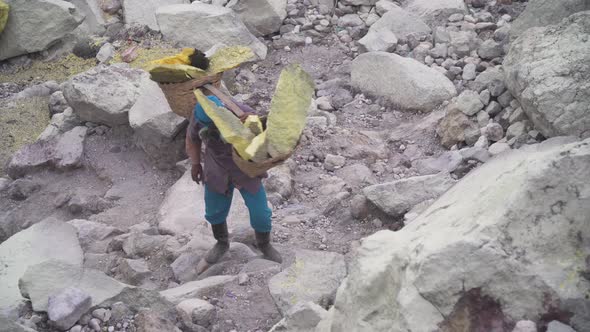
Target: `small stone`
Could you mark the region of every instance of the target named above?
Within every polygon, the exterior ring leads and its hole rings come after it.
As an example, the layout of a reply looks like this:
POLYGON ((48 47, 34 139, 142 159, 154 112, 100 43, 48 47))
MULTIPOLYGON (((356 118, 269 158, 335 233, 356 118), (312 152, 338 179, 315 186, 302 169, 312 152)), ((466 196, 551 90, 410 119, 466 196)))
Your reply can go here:
POLYGON ((477 66, 475 64, 471 63, 469 63, 463 68, 463 72, 462 77, 464 80, 469 80, 467 81, 474 80, 476 77, 476 70, 477 66))
POLYGON ((57 327, 63 330, 66 330, 72 327, 80 318, 85 312, 89 310, 92 304, 90 295, 76 288, 69 287, 54 295, 49 296, 48 301, 48 308, 47 310, 50 321, 57 327))
POLYGON ((75 326, 71 328, 68 332, 81 332, 83 331, 83 327, 80 325, 75 325, 75 326))
POLYGON ((383 222, 379 219, 374 219, 371 223, 375 228, 379 228, 383 227, 383 222))
POLYGON ((496 142, 490 146, 488 150, 491 155, 494 156, 502 153, 506 151, 511 150, 510 145, 506 143, 500 142, 496 142))
POLYGON ((475 148, 486 149, 489 147, 489 141, 485 135, 481 135, 483 136, 480 136, 476 143, 474 145, 475 148))
POLYGON ((91 319, 88 325, 93 331, 97 332, 101 332, 100 320, 96 318, 92 318, 94 319, 91 319))
POLYGON ((456 107, 462 112, 468 116, 472 116, 478 113, 484 106, 480 99, 478 94, 476 92, 469 90, 464 90, 459 96, 456 103, 456 107))
POLYGON ((486 106, 490 105, 489 104, 491 99, 491 95, 490 91, 486 89, 486 90, 481 91, 479 95, 480 97, 480 101, 486 106))
POLYGON ((510 114, 509 121, 510 124, 513 124, 517 122, 527 120, 528 118, 526 114, 522 109, 523 108, 517 108, 510 114))
POLYGON ((464 15, 460 13, 456 13, 449 16, 448 21, 451 22, 458 22, 463 20, 464 16, 464 15))
POLYGON ((115 53, 115 49, 112 44, 108 43, 105 43, 100 49, 96 56, 96 59, 101 63, 108 63, 113 57, 115 53))
POLYGON ((111 313, 110 310, 102 308, 98 308, 100 309, 96 309, 92 312, 92 316, 99 319, 103 322, 107 322, 109 321, 111 317, 111 313))
POLYGON ((501 140, 504 136, 504 131, 501 125, 497 123, 490 123, 483 129, 483 133, 487 138, 487 139, 493 142, 496 142, 501 140))
POLYGON ((529 136, 534 139, 538 141, 542 141, 544 138, 544 137, 539 131, 535 130, 531 130, 530 132, 529 130, 529 136))
POLYGON ((537 332, 536 324, 534 322, 530 321, 518 321, 512 332, 537 332))
POLYGON ((311 45, 313 42, 312 37, 306 37, 305 40, 305 44, 307 45, 311 45))
POLYGON ((480 127, 484 127, 489 123, 490 119, 490 117, 488 113, 484 111, 481 111, 477 113, 477 120, 478 124, 480 127))
POLYGON ((527 125, 524 121, 520 121, 512 124, 509 126, 506 132, 506 137, 509 141, 513 138, 521 136, 526 134, 527 132, 527 125))
POLYGON ((487 106, 485 110, 489 115, 492 118, 499 114, 502 110, 502 106, 497 102, 495 101, 491 101, 489 105, 487 106))
POLYGON ((238 276, 238 284, 241 285, 246 285, 248 283, 249 279, 248 274, 244 273, 240 273, 238 276))
POLYGON ((329 171, 333 171, 342 167, 346 164, 346 158, 342 156, 333 155, 331 154, 327 154, 324 163, 324 168, 329 171))
POLYGON ((113 326, 109 326, 107 330, 109 332, 114 332, 115 331, 115 327, 113 326))
POLYGON ((553 321, 548 324, 547 328, 547 332, 576 332, 573 328, 558 321, 553 321))
POLYGON ((496 97, 498 97, 503 94, 506 90, 506 86, 503 80, 494 80, 488 84, 488 89, 490 92, 491 96, 496 97))
POLYGON ((501 56, 504 54, 504 50, 503 46, 499 43, 498 43, 491 39, 487 39, 489 40, 484 41, 477 51, 478 55, 483 59, 490 60, 501 56))
POLYGON ((505 91, 503 94, 498 97, 498 101, 503 107, 507 107, 510 106, 511 103, 514 98, 510 92, 511 91, 505 91))

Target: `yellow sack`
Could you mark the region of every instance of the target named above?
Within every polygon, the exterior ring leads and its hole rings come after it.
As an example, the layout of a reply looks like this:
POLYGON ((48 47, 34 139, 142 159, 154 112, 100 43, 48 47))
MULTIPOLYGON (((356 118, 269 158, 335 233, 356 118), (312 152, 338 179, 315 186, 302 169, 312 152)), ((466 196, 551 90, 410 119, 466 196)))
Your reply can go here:
POLYGON ((266 138, 268 142, 268 153, 274 158, 286 156, 290 154, 295 149, 306 123, 306 119, 313 95, 314 91, 314 82, 310 75, 303 70, 299 65, 292 64, 282 71, 273 97, 271 101, 270 110, 267 121, 266 138))
POLYGON ((190 65, 191 63, 190 57, 194 52, 194 48, 183 48, 181 53, 176 55, 167 57, 157 60, 152 61, 148 64, 153 66, 158 65, 190 65))
POLYGON ((0 0, 0 32, 1 34, 4 29, 8 20, 9 6, 10 5, 6 4, 3 0, 0 0))

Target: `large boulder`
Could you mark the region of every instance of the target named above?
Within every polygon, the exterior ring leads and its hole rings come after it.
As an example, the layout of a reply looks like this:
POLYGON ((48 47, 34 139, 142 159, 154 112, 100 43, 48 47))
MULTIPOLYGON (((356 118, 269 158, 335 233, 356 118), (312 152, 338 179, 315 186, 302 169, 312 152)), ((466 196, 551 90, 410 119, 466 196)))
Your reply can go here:
POLYGON ((337 253, 329 252, 302 250, 298 250, 293 264, 282 272, 271 278, 269 282, 269 289, 271 294, 281 313, 284 315, 298 303, 307 302, 311 302, 325 306, 331 303, 334 297, 337 288, 344 278, 346 274, 346 266, 343 255, 337 253))
POLYGON ((590 58, 590 10, 567 17, 558 25, 545 28, 531 28, 512 44, 509 53, 504 62, 505 81, 511 93, 517 98, 525 112, 540 132, 546 137, 565 135, 572 135, 586 137, 590 137, 590 58))
POLYGON ((565 18, 573 14, 581 11, 590 10, 590 3, 586 0, 562 0, 558 1, 546 0, 530 0, 525 9, 511 25, 510 28, 510 38, 514 40, 528 29, 534 27, 543 27, 560 23, 565 18))
POLYGON ((87 31, 88 33, 96 35, 103 35, 106 29, 105 27, 107 23, 104 16, 108 16, 101 9, 101 0, 64 0, 75 5, 76 9, 84 16, 84 20, 79 28, 81 30, 87 31))
POLYGON ((437 26, 445 26, 450 16, 454 14, 467 14, 467 9, 464 0, 439 0, 435 1, 429 0, 411 0, 404 6, 407 10, 417 15, 428 25, 433 28, 437 26))
POLYGON ((187 121, 184 118, 173 113, 163 93, 158 84, 147 78, 142 83, 138 97, 134 105, 129 111, 129 120, 130 126, 134 129, 135 139, 137 143, 155 163, 158 166, 162 168, 172 166, 184 157, 184 144, 185 138, 182 131, 187 121))
POLYGON ((156 11, 156 15, 160 29, 165 39, 181 44, 185 47, 194 47, 200 49, 208 49, 220 43, 230 46, 247 46, 251 47, 255 54, 262 59, 266 58, 267 47, 253 35, 235 13, 229 8, 222 7, 195 2, 190 5, 176 5, 161 7, 156 11))
POLYGON ((135 24, 148 26, 151 30, 158 31, 160 30, 155 14, 157 9, 164 6, 180 4, 189 4, 190 0, 123 0, 123 10, 125 23, 132 25, 135 24))
MULTIPOLYGON (((187 171, 168 191, 158 213, 158 226, 161 233, 174 235, 187 234, 195 231, 207 234, 211 233, 205 218, 204 187, 194 182, 192 179, 190 171, 187 171)), ((235 194, 228 219, 228 227, 232 230, 241 226, 249 226, 249 215, 242 199, 238 199, 239 194, 235 194)))
POLYGON ((564 145, 549 139, 541 145, 531 146, 499 155, 465 177, 411 223, 398 232, 382 231, 364 239, 349 265, 348 278, 338 290, 330 331, 436 331, 443 327, 442 331, 454 331, 453 326, 461 326, 463 331, 491 331, 493 326, 505 326, 499 330, 510 330, 511 322, 527 319, 539 322, 548 316, 571 317, 569 323, 575 330, 584 331, 590 329, 590 317, 587 313, 590 284, 587 278, 590 249, 590 195, 590 140, 564 145))
POLYGON ((457 94, 456 88, 450 80, 439 72, 420 63, 414 59, 402 57, 396 54, 381 52, 371 52, 360 55, 352 63, 352 85, 363 92, 382 98, 405 110, 431 111, 443 102, 452 98, 457 94))
POLYGON ((22 0, 4 0, 10 6, 7 23, 0 39, 0 61, 20 55, 37 52, 45 50, 57 42, 71 32, 83 21, 84 17, 79 12, 73 4, 59 0, 40 0, 36 1, 22 0), (39 27, 40 22, 46 22, 42 30, 39 27))
POLYGON ((68 103, 81 120, 113 126, 129 124, 128 112, 135 102, 139 94, 141 83, 147 78, 147 73, 143 71, 129 68, 125 65, 114 65, 112 66, 98 66, 73 77, 64 84, 63 92, 68 103))
POLYGON ((117 295, 123 291, 127 285, 109 277, 101 271, 85 268, 80 264, 72 264, 57 260, 50 260, 39 264, 30 266, 22 276, 19 281, 19 287, 23 296, 30 299, 34 311, 47 311, 49 297, 68 287, 73 287, 78 289, 91 297, 92 306, 96 306, 104 301, 117 295))
POLYGON ((369 36, 373 34, 379 34, 380 31, 387 30, 391 32, 399 39, 408 40, 408 38, 414 38, 417 40, 428 37, 430 35, 431 31, 430 27, 423 22, 420 18, 412 13, 405 10, 398 6, 392 5, 392 7, 376 22, 370 27, 367 36, 369 36))
POLYGON ((286 9, 287 5, 287 0, 239 0, 230 7, 238 16, 252 33, 256 36, 265 36, 279 31, 284 19, 287 17, 287 13, 286 9))
POLYGON ((19 289, 19 279, 29 267, 50 260, 57 260, 67 263, 81 266, 83 262, 83 253, 79 243, 75 228, 61 221, 53 219, 47 219, 30 227, 14 235, 0 245, 0 285, 0 314, 10 314, 22 299, 19 289))
POLYGON ((447 173, 441 173, 439 174, 413 177, 392 182, 370 186, 364 189, 363 192, 367 199, 378 208, 387 214, 396 217, 404 214, 420 203, 429 200, 438 198, 457 182, 447 173))

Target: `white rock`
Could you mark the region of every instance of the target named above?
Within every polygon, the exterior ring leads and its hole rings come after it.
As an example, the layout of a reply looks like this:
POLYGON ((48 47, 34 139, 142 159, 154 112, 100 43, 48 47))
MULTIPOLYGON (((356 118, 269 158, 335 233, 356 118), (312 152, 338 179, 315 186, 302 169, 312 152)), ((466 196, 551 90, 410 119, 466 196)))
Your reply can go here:
POLYGON ((265 36, 279 31, 284 19, 287 17, 287 0, 239 0, 229 6, 238 16, 244 23, 249 30, 256 36, 265 36))
POLYGON ((415 60, 384 52, 371 52, 360 55, 352 62, 352 85, 363 92, 377 97, 381 97, 403 109, 414 110, 431 111, 445 101, 451 99, 457 93, 453 84, 442 74, 437 71, 422 64, 415 60))
POLYGON ((467 63, 463 69, 462 78, 465 80, 470 81, 475 79, 477 75, 476 70, 476 65, 472 63, 467 63))
POLYGON ((206 301, 199 299, 189 299, 183 301, 178 304, 176 308, 179 313, 184 319, 188 319, 190 322, 203 326, 209 326, 214 320, 216 313, 216 309, 213 305, 206 301))
POLYGON ((62 330, 66 330, 73 326, 84 313, 90 309, 92 303, 91 298, 89 295, 78 289, 73 287, 68 287, 53 295, 49 296, 48 301, 48 306, 47 311, 49 319, 54 325, 62 330))
POLYGON ((362 46, 363 51, 370 52, 375 52, 379 51, 386 52, 390 52, 394 50, 397 45, 398 40, 395 34, 388 29, 376 29, 366 35, 361 39, 357 42, 362 46))
POLYGON ((456 103, 453 104, 452 108, 456 108, 468 116, 473 116, 483 109, 484 106, 479 97, 479 94, 471 90, 466 90, 461 93, 457 99, 456 103))
POLYGON ((80 219, 69 220, 68 223, 76 228, 80 244, 85 252, 105 253, 109 242, 107 240, 124 232, 122 230, 99 222, 80 219))
POLYGON ((123 0, 123 10, 125 21, 128 24, 143 25, 148 26, 151 30, 158 31, 160 30, 155 14, 156 10, 161 7, 169 5, 184 4, 189 4, 190 0, 123 0))
POLYGON ((457 182, 451 178, 449 174, 441 173, 441 174, 413 177, 392 182, 370 186, 363 190, 364 195, 378 208, 389 215, 394 216, 401 216, 407 212, 416 205, 427 200, 437 198, 444 193, 457 182))
POLYGON ((0 282, 2 289, 0 299, 0 311, 9 311, 16 307, 22 298, 19 289, 19 279, 29 267, 53 259, 81 266, 83 262, 83 253, 78 241, 75 228, 61 221, 53 219, 47 219, 14 235, 7 240, 0 244, 0 260, 2 264, 2 273, 0 273, 0 282))
POLYGON ((490 154, 494 156, 510 150, 511 150, 510 145, 506 143, 502 142, 496 142, 490 146, 488 152, 489 150, 490 154))
POLYGON ((266 59, 267 47, 252 34, 231 9, 196 2, 190 5, 176 5, 161 7, 157 9, 156 14, 157 20, 165 40, 167 40, 204 49, 208 49, 216 44, 221 43, 231 46, 249 46, 260 59, 266 59), (191 28, 187 29, 187 23, 191 28))
POLYGON ((444 26, 452 14, 467 14, 468 12, 463 0, 439 0, 435 1, 427 0, 410 0, 405 5, 407 10, 417 15, 426 23, 431 27, 444 26))
POLYGON ((400 7, 393 2, 388 0, 378 0, 380 1, 376 2, 375 8, 378 15, 382 16, 387 12, 391 10, 399 8, 400 7))
MULTIPOLYGON (((590 228, 586 220, 590 210, 586 193, 590 190, 590 140, 565 145, 541 144, 497 156, 465 177, 411 223, 398 232, 382 231, 363 240, 349 266, 347 279, 339 288, 334 307, 334 315, 329 327, 333 331, 373 331, 390 330, 435 331, 453 311, 459 301, 471 297, 475 289, 501 303, 502 313, 511 319, 518 320, 527 317, 534 320, 540 319, 546 312, 547 293, 557 301, 568 300, 583 303, 590 286, 583 277, 573 272, 586 269, 585 253, 579 256, 580 238, 590 237, 590 228), (559 269, 555 269, 555 261, 563 262, 559 269), (570 177, 558 176, 566 172, 570 177)), ((567 307, 573 315, 570 323, 574 329, 587 325, 589 319, 582 306, 567 307)))
POLYGON ((175 288, 168 289, 160 292, 160 295, 164 297, 167 300, 173 303, 178 304, 185 300, 202 296, 209 292, 222 288, 227 284, 236 280, 236 276, 214 276, 205 279, 189 282, 175 288))
POLYGON ((112 59, 115 54, 115 49, 112 44, 108 43, 105 43, 100 49, 96 56, 96 58, 101 64, 103 63, 107 63, 112 59))
POLYGON ((518 321, 512 332, 537 332, 536 324, 534 322, 526 320, 518 321))
POLYGON ((547 332, 576 332, 573 328, 569 326, 558 321, 553 321, 548 324, 547 328, 547 332))
POLYGON ((88 129, 86 126, 78 126, 63 134, 57 141, 53 149, 52 159, 54 164, 57 169, 67 169, 80 167, 82 163, 82 159, 84 152, 84 144, 88 129))
POLYGON ((346 163, 346 158, 342 156, 333 155, 331 154, 327 154, 324 161, 324 168, 329 171, 334 171, 339 168, 343 167, 346 163))
POLYGON ((376 22, 371 26, 367 35, 375 33, 383 30, 387 30, 393 33, 397 38, 407 40, 410 36, 419 40, 430 35, 431 29, 417 16, 397 6, 396 7, 392 7, 383 15, 381 19, 376 22))
POLYGON ((559 24, 563 19, 575 13, 587 10, 590 10, 590 4, 584 0, 564 0, 559 2, 548 0, 530 0, 525 9, 511 25, 510 34, 512 40, 516 40, 522 33, 533 27, 545 27, 549 25, 559 24))
POLYGON ((320 306, 312 302, 300 302, 288 311, 285 317, 268 332, 292 331, 305 332, 314 332, 316 327, 321 320, 327 317, 327 311, 320 306))
POLYGON ((343 255, 337 253, 303 250, 298 250, 296 253, 295 262, 284 271, 271 278, 269 282, 269 290, 281 313, 286 314, 296 303, 310 301, 322 305, 330 303, 337 288, 345 276, 346 272, 346 268, 343 255))

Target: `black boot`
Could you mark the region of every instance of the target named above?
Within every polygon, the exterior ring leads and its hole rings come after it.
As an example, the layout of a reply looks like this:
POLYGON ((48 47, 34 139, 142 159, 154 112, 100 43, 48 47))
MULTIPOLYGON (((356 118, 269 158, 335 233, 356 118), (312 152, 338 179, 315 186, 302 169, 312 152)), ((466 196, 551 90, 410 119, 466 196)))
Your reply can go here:
POLYGON ((229 249, 229 235, 227 225, 227 223, 221 223, 223 224, 212 225, 212 229, 214 237, 217 241, 213 248, 209 250, 205 257, 205 261, 210 264, 214 264, 218 262, 229 249))
POLYGON ((270 242, 270 232, 264 232, 266 233, 259 232, 255 232, 258 249, 263 253, 263 258, 269 260, 279 263, 282 263, 282 258, 279 252, 274 248, 270 242))

